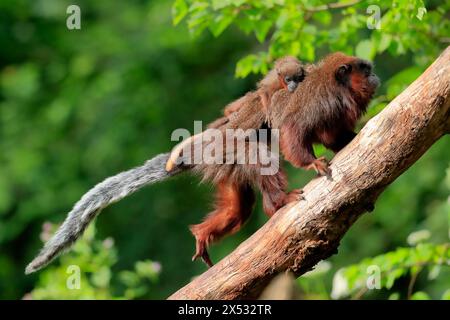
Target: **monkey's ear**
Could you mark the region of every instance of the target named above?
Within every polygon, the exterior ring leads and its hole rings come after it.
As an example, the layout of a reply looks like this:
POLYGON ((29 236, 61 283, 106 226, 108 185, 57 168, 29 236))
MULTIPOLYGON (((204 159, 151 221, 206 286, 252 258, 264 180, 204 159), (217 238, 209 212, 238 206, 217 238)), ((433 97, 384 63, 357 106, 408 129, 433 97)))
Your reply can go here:
POLYGON ((344 85, 348 83, 348 79, 350 74, 352 71, 352 66, 348 64, 344 64, 344 65, 339 66, 335 74, 336 79, 339 83, 344 85))

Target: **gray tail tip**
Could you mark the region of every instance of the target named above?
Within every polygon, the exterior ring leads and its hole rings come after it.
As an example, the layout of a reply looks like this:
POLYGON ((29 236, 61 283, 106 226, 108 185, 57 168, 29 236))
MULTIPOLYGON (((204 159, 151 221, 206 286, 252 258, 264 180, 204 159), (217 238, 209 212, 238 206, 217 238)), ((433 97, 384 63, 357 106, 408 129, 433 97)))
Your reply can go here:
POLYGON ((31 263, 29 263, 25 269, 25 274, 28 275, 37 271, 44 265, 44 262, 38 257, 39 258, 35 258, 31 263))

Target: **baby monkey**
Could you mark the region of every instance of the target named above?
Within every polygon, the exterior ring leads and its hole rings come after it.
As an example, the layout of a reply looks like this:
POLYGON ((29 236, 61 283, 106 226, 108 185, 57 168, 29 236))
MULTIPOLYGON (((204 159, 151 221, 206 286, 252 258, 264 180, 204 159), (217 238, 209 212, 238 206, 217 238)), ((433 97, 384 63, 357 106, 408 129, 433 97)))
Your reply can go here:
MULTIPOLYGON (((298 59, 292 56, 286 56, 275 61, 274 68, 269 71, 269 72, 257 85, 257 92, 261 99, 262 106, 264 112, 267 112, 271 97, 277 91, 281 89, 285 89, 292 93, 297 87, 300 82, 304 80, 305 76, 305 69, 298 59)), ((224 111, 224 115, 228 117, 231 114, 239 110, 244 104, 241 100, 246 98, 244 96, 225 107, 224 111)))
MULTIPOLYGON (((303 81, 306 75, 305 69, 299 60, 292 56, 286 56, 275 61, 274 68, 270 70, 268 74, 257 84, 257 90, 249 93, 227 105, 223 110, 224 117, 218 119, 208 126, 210 128, 217 128, 226 124, 229 120, 230 116, 249 105, 255 93, 259 96, 260 112, 264 113, 267 122, 269 122, 268 114, 268 110, 273 94, 279 90, 284 89, 291 93, 296 89, 299 83, 303 81)), ((174 147, 166 164, 166 169, 169 173, 176 165, 176 162, 185 146, 193 142, 197 138, 203 134, 200 133, 185 140, 174 147)))

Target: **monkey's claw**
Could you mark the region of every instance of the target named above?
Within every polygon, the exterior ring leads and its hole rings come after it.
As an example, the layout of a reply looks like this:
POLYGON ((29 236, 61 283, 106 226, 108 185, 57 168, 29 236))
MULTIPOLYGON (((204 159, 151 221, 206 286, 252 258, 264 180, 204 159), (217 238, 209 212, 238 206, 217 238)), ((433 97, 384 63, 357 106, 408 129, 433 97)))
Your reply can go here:
POLYGON ((212 267, 214 265, 213 264, 209 256, 209 254, 206 248, 206 245, 204 241, 198 240, 197 239, 196 246, 196 252, 192 258, 192 261, 194 261, 199 258, 201 258, 204 263, 207 264, 208 267, 212 267))
POLYGON ((305 199, 303 195, 303 193, 304 193, 302 189, 295 189, 293 190, 287 194, 287 195, 284 202, 285 205, 291 202, 304 200, 305 199))
POLYGON ((321 157, 319 158, 314 160, 308 167, 309 169, 313 169, 321 176, 327 176, 327 177, 331 176, 331 171, 328 166, 328 162, 325 157, 321 157))

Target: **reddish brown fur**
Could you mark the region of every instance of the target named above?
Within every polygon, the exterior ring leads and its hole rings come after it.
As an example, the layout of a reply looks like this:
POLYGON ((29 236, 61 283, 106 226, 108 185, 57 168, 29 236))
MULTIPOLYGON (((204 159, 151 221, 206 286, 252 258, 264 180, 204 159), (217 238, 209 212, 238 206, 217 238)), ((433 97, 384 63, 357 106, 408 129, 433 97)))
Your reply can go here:
POLYGON ((310 169, 314 169, 320 174, 329 174, 325 159, 316 159, 312 148, 313 143, 322 143, 328 148, 336 152, 343 148, 356 135, 353 131, 357 121, 365 111, 368 104, 378 84, 378 79, 371 72, 371 67, 368 62, 354 57, 347 56, 341 53, 336 53, 327 57, 314 67, 314 71, 310 72, 299 88, 292 94, 286 107, 286 95, 282 92, 276 93, 273 98, 270 112, 274 115, 272 121, 274 128, 280 128, 280 146, 284 157, 295 166, 310 169))
MULTIPOLYGON (((268 105, 274 93, 279 90, 288 87, 284 77, 290 77, 295 84, 303 80, 305 76, 305 71, 299 60, 291 56, 287 56, 277 60, 274 67, 258 84, 258 90, 251 92, 227 105, 224 109, 224 116, 214 121, 207 128, 220 128, 230 122, 229 128, 239 128, 243 129, 258 128, 263 124, 260 123, 261 115, 264 115, 264 121, 269 122, 268 113, 268 105), (250 117, 254 122, 242 121, 245 113, 253 112, 258 115, 255 117, 250 117), (247 112, 241 113, 239 121, 232 121, 238 111, 243 108, 247 108, 247 112)), ((183 148, 190 144, 194 144, 196 139, 201 138, 202 134, 190 138, 177 145, 172 151, 166 166, 166 171, 171 171, 175 166, 176 161, 182 152, 183 148)))
POLYGON ((284 77, 290 77, 299 76, 302 82, 305 75, 305 71, 301 63, 295 57, 287 56, 277 60, 274 67, 258 84, 258 93, 260 96, 262 101, 263 109, 267 112, 270 101, 272 97, 275 92, 281 89, 286 89, 287 91, 288 87, 284 77))
MULTIPOLYGON (((287 89, 287 85, 284 79, 287 76, 291 77, 298 75, 303 80, 305 73, 304 69, 299 60, 291 56, 287 56, 277 60, 274 67, 258 84, 257 94, 259 95, 262 104, 262 108, 266 113, 271 98, 275 92, 281 89, 287 89)), ((243 106, 245 105, 245 100, 247 96, 244 96, 226 106, 224 110, 224 115, 228 117, 233 113, 239 110, 243 106)))
POLYGON ((238 231, 242 225, 246 222, 252 211, 255 198, 252 189, 249 185, 240 185, 226 180, 217 184, 217 189, 215 205, 215 210, 206 216, 204 221, 199 224, 191 226, 190 229, 196 239, 196 252, 192 259, 202 258, 208 266, 213 266, 206 249, 211 242, 216 241, 228 234, 232 234, 238 231))
MULTIPOLYGON (((255 129, 263 127, 267 115, 273 127, 280 129, 280 141, 281 151, 285 158, 295 166, 315 170, 320 174, 324 175, 329 173, 326 161, 322 158, 316 159, 312 147, 313 143, 320 143, 337 153, 356 135, 353 131, 357 120, 364 113, 377 85, 376 77, 372 74, 368 62, 336 52, 315 66, 308 68, 310 72, 292 95, 283 90, 279 90, 274 93, 267 114, 262 111, 260 94, 252 92, 240 99, 240 106, 226 118, 220 118, 209 126, 224 131, 228 128, 255 129)), ((194 258, 201 257, 206 263, 211 264, 206 248, 210 243, 238 230, 249 217, 254 200, 251 186, 257 187, 262 192, 264 212, 270 217, 282 206, 301 197, 301 190, 295 190, 290 193, 286 193, 287 181, 286 176, 282 168, 274 175, 260 175, 261 165, 213 164, 215 165, 198 164, 191 166, 193 170, 218 186, 217 191, 216 209, 200 224, 190 227, 197 241, 197 249, 194 258)))

